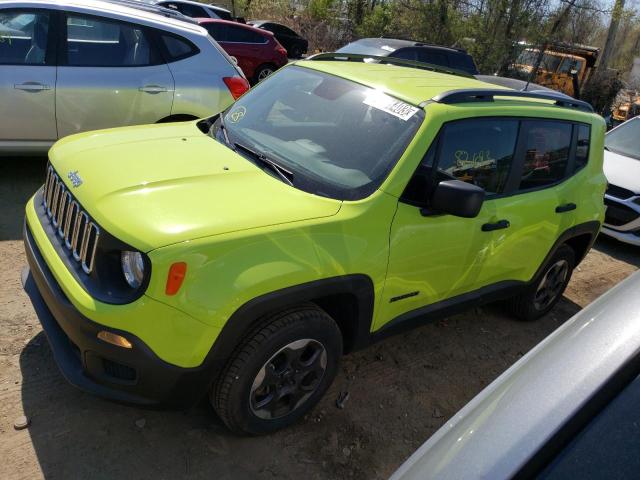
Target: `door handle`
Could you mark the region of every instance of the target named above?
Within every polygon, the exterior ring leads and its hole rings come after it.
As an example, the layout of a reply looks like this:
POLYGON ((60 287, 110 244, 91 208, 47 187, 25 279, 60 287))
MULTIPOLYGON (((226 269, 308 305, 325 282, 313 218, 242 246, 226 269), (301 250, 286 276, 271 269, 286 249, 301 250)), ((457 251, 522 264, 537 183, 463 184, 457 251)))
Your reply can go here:
POLYGON ((556 207, 555 212, 558 213, 562 213, 571 211, 576 209, 577 207, 575 203, 569 203, 561 205, 560 205, 556 207))
POLYGON ((140 87, 139 90, 146 93, 152 94, 156 94, 166 92, 169 90, 165 87, 156 85, 145 85, 147 86, 140 87))
POLYGON ((14 84, 14 89, 32 92, 42 91, 51 89, 51 86, 36 82, 26 82, 21 84, 14 84))
POLYGON ((507 220, 500 220, 500 221, 493 223, 487 223, 482 225, 481 230, 485 232, 508 228, 510 226, 510 222, 507 220))

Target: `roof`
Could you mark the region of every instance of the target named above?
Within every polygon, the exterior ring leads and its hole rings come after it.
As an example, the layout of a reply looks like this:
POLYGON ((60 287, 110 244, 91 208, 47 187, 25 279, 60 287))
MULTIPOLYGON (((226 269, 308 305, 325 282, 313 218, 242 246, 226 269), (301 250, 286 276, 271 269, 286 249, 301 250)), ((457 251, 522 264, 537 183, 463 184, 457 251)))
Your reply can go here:
POLYGON ((487 89, 497 89, 496 85, 487 83, 471 78, 394 65, 374 63, 347 62, 312 60, 302 60, 296 62, 297 65, 348 78, 359 83, 384 91, 395 97, 410 103, 417 105, 442 93, 455 89, 466 89, 470 88, 487 89))
POLYGON ((197 18, 195 19, 198 24, 216 23, 217 24, 227 24, 234 27, 247 29, 265 37, 273 36, 272 32, 259 28, 249 24, 245 24, 233 21, 226 20, 220 19, 208 18, 197 18))
POLYGON ((126 18, 135 18, 136 22, 145 24, 145 23, 172 31, 184 31, 204 35, 208 35, 206 31, 198 25, 144 10, 131 7, 124 4, 98 0, 26 0, 22 1, 8 0, 0 0, 0 6, 8 6, 17 8, 26 7, 57 9, 61 10, 72 9, 77 9, 81 11, 94 12, 126 18))
POLYGON ((640 346, 640 273, 635 273, 567 321, 499 377, 472 400, 440 429, 407 460, 392 477, 393 480, 408 480, 428 478, 512 478, 533 455, 606 384, 621 367, 637 356, 640 346))

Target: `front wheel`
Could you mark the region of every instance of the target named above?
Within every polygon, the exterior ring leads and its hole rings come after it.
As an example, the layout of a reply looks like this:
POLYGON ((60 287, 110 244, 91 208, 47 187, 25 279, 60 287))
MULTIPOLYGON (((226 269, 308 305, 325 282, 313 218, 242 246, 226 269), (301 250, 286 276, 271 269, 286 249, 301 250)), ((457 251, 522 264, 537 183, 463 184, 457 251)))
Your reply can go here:
POLYGON ((211 403, 223 422, 234 432, 253 435, 270 433, 290 425, 299 419, 317 403, 334 379, 342 352, 342 339, 340 331, 335 322, 325 313, 314 305, 306 305, 268 317, 253 333, 249 335, 235 352, 211 393, 211 403))
POLYGON ((507 301, 507 307, 518 319, 528 321, 535 320, 548 313, 559 300, 570 280, 575 264, 575 255, 573 249, 566 245, 562 245, 547 262, 534 282, 521 294, 507 301))

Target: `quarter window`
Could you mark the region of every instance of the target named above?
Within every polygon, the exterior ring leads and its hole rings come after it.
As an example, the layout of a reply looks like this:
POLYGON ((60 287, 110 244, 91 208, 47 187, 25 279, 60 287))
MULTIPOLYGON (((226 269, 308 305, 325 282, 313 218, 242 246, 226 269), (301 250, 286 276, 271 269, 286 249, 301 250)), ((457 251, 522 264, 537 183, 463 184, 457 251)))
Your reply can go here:
POLYGON ((181 37, 174 35, 164 34, 160 34, 160 39, 165 49, 165 53, 167 57, 167 62, 171 62, 181 60, 189 57, 198 53, 200 51, 192 43, 181 37))
POLYGON ((588 161, 590 140, 590 127, 587 125, 580 125, 576 128, 578 129, 577 136, 577 142, 575 158, 574 171, 576 171, 582 168, 586 165, 588 161))
POLYGON ((132 24, 87 16, 75 15, 67 15, 67 65, 72 66, 117 67, 144 66, 158 64, 157 57, 142 27, 132 24))
POLYGON ((49 25, 49 14, 45 12, 30 12, 22 10, 18 11, 0 11, 0 65, 45 65, 47 44, 49 25))
POLYGON ((520 190, 524 190, 541 187, 561 181, 566 175, 571 143, 572 127, 570 123, 547 121, 533 122, 527 122, 525 142, 525 156, 522 175, 519 187, 520 190))
POLYGON ((454 122, 446 125, 440 141, 442 142, 436 164, 439 180, 448 179, 458 179, 481 187, 489 194, 499 194, 504 191, 512 164, 518 133, 519 124, 518 120, 499 119, 473 119, 454 122))

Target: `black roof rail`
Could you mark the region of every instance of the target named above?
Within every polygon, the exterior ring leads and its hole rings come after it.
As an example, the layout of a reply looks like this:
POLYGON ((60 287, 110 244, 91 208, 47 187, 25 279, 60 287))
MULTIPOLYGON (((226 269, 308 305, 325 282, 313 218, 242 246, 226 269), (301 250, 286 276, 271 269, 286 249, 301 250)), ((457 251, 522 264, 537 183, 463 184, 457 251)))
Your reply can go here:
POLYGON ((306 60, 335 61, 364 62, 367 58, 380 63, 419 69, 454 75, 469 78, 474 78, 472 75, 462 71, 432 64, 410 60, 381 56, 346 53, 326 52, 328 53, 320 53, 306 58, 306 60))
POLYGON ((439 103, 448 104, 454 104, 472 102, 489 102, 494 101, 495 97, 519 97, 517 98, 548 100, 554 101, 557 106, 568 108, 573 108, 593 113, 593 108, 589 103, 579 100, 574 99, 561 93, 530 91, 502 90, 495 89, 458 89, 444 92, 433 97, 431 100, 439 103))

